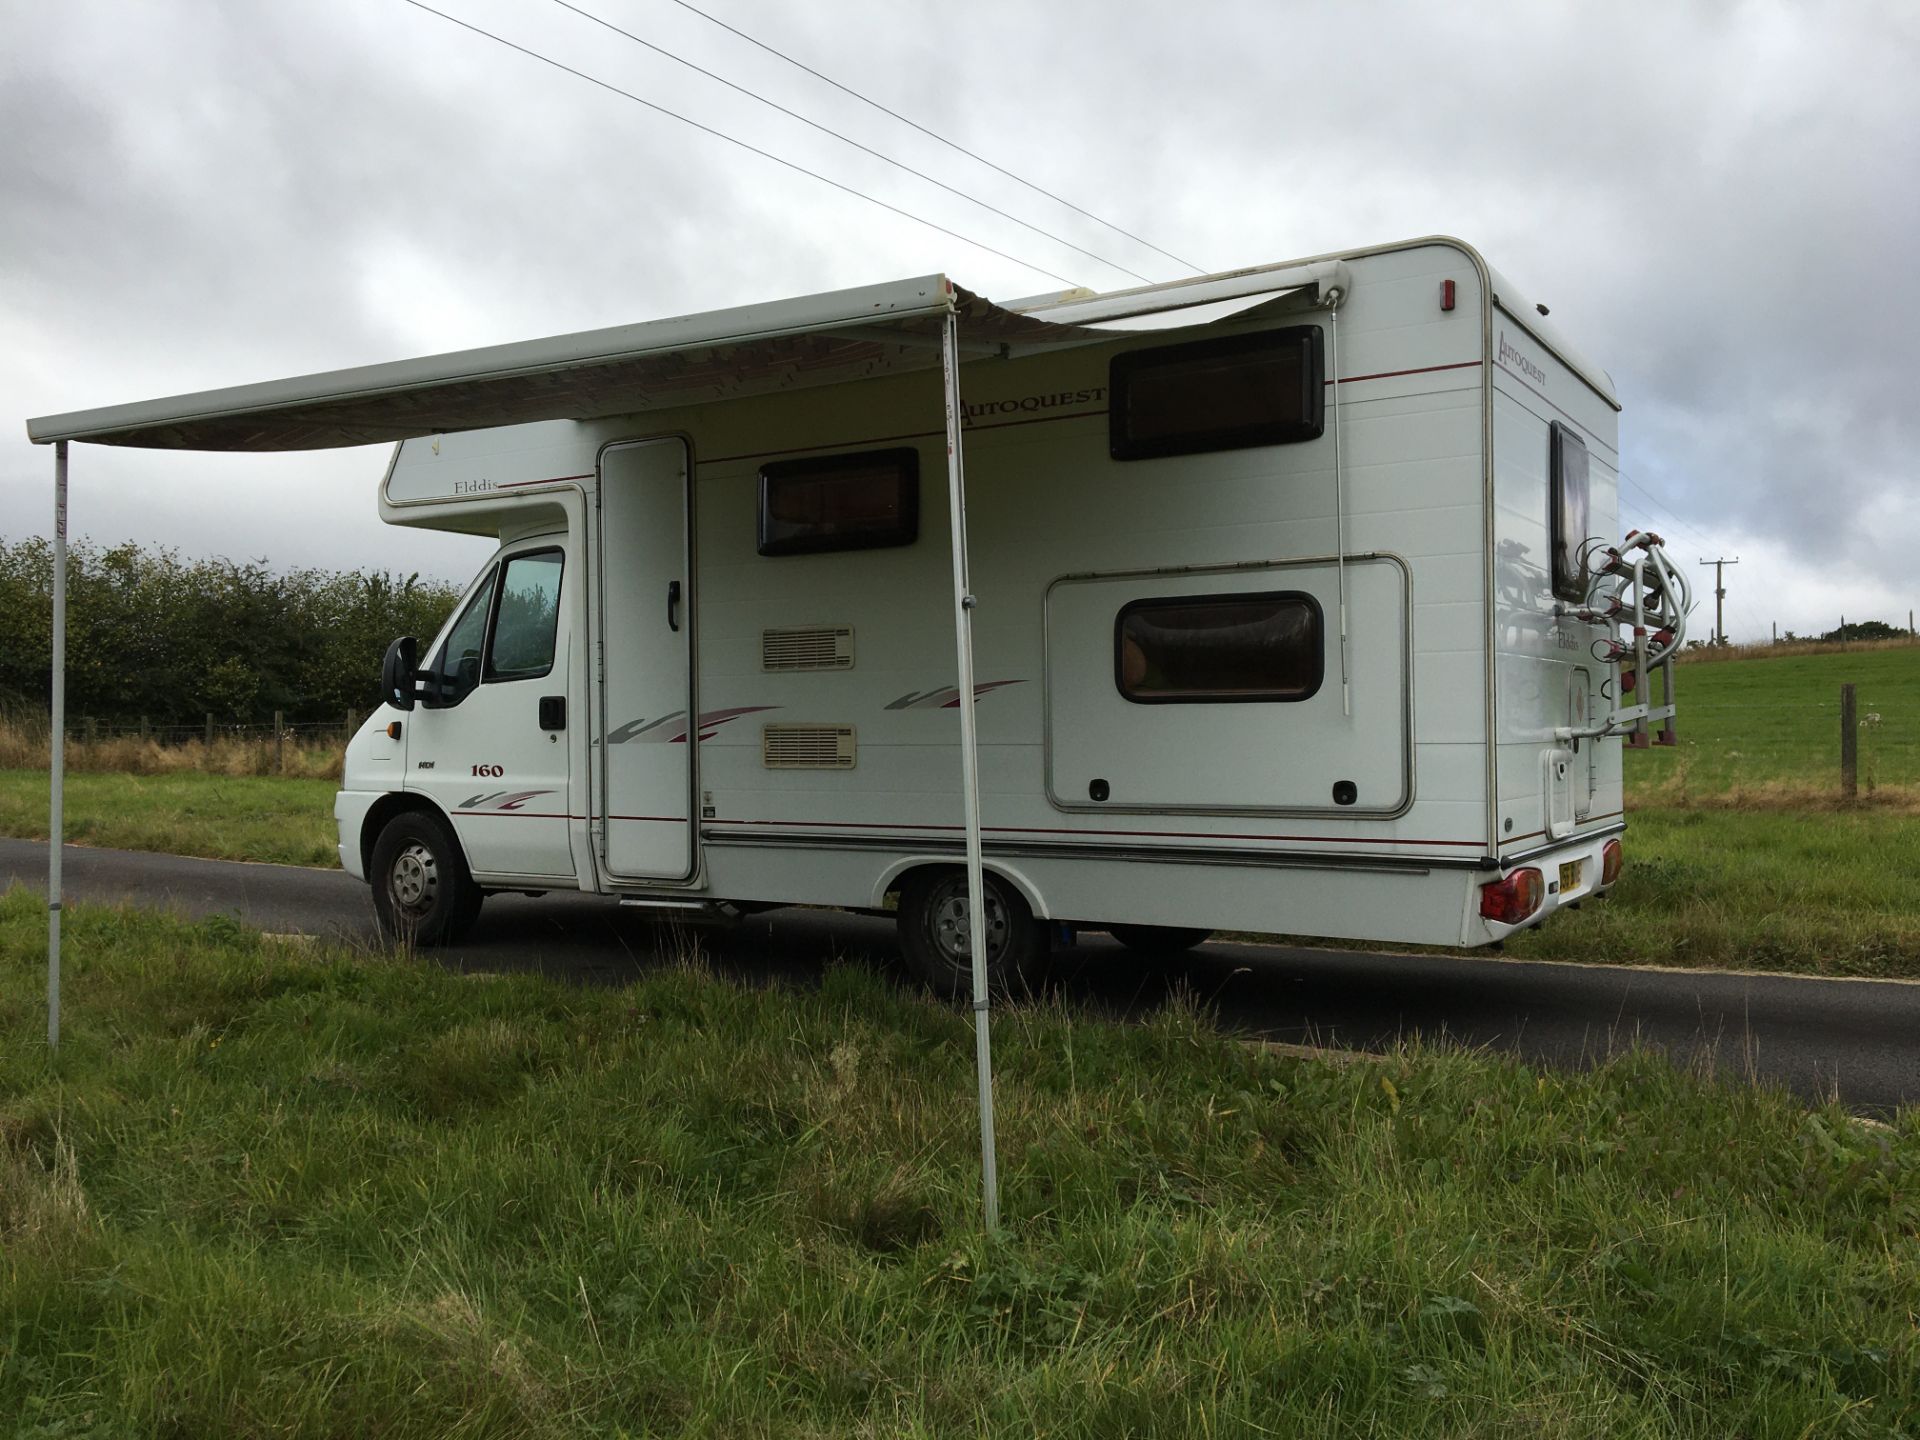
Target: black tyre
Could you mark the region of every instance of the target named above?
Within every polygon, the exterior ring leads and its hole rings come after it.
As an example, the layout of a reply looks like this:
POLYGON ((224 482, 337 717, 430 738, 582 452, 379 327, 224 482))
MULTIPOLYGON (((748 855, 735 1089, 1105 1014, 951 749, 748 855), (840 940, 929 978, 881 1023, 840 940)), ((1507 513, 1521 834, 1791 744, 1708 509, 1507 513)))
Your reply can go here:
POLYGON ((455 942, 468 930, 479 913, 484 896, 473 880, 460 848, 445 823, 431 814, 412 810, 387 822, 374 846, 369 874, 376 913, 383 933, 398 943, 434 946, 455 942))
MULTIPOLYGON (((898 925, 903 953, 911 970, 935 993, 948 999, 972 996, 969 909, 965 870, 937 868, 915 871, 907 877, 900 895, 898 925)), ((987 938, 986 962, 990 992, 999 996, 1029 992, 1050 949, 1048 931, 1014 887, 990 872, 984 876, 987 938)))
POLYGON ((1145 925, 1109 925, 1108 932, 1126 948, 1142 955, 1169 956, 1189 951, 1212 936, 1212 930, 1145 925))

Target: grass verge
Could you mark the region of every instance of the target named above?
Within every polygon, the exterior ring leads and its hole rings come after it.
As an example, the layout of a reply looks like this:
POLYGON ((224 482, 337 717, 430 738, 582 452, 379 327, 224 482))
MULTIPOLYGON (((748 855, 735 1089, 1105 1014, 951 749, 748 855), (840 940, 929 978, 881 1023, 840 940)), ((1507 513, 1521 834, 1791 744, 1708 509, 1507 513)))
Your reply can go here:
MULTIPOLYGON (((1920 832, 1910 816, 1888 806, 1810 811, 1750 810, 1729 806, 1640 807, 1630 811, 1624 877, 1613 892, 1509 938, 1503 952, 1513 958, 1592 964, 1628 964, 1920 980, 1920 832)), ((1379 946, 1298 936, 1257 937, 1290 944, 1373 951, 1379 946)), ((1436 952, 1478 956, 1487 952, 1434 947, 1436 952)))
MULTIPOLYGON (((502 1435, 1328 1435, 1805 1437, 1902 1433, 1916 1422, 1920 1114, 1883 1129, 1631 1054, 1584 1075, 1549 1074, 1495 1056, 1413 1051, 1346 1068, 1238 1044, 1179 1006, 1144 1026, 1106 1026, 1040 1006, 996 1019, 1006 1232, 991 1242, 977 1234, 970 1031, 965 1019, 861 970, 839 969, 814 993, 740 989, 683 966, 609 992, 263 942, 234 926, 80 907, 68 915, 67 1039, 57 1063, 16 1037, 0 1053, 0 1409, 44 1434, 502 1435)), ((44 911, 20 892, 0 899, 0 1035, 36 1034, 44 911)))
MULTIPOLYGON (((1590 963, 1632 963, 1920 979, 1920 894, 1909 878, 1920 873, 1920 830, 1900 807, 1887 805, 1799 810, 1747 809, 1724 795, 1718 802, 1641 806, 1631 814, 1626 876, 1614 894, 1507 942, 1513 956, 1590 963)), ((160 776, 72 775, 69 779, 69 837, 79 844, 327 867, 338 864, 331 812, 333 781, 210 776, 179 772, 160 776)), ((0 833, 45 838, 45 776, 0 770, 0 833)))
MULTIPOLYGON (((222 859, 260 861, 311 866, 337 866, 337 834, 331 814, 337 782, 321 779, 211 775, 186 770, 149 775, 82 772, 66 776, 66 838, 72 843, 222 859)), ((48 836, 48 778, 45 771, 0 770, 0 834, 42 840, 48 836)))
POLYGON ((1612 895, 1507 941, 1507 954, 1529 958, 1763 970, 1920 979, 1920 829, 1907 814, 1877 809, 1819 812, 1656 807, 1631 811, 1623 879, 1612 895))

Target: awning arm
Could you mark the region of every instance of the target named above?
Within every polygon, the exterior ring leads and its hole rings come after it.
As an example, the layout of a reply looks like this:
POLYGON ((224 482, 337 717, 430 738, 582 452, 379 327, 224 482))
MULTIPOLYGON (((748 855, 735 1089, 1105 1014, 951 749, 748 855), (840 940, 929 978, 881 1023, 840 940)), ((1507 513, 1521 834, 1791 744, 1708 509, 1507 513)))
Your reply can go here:
POLYGON ((948 311, 943 328, 943 367, 948 468, 948 488, 956 648, 971 971, 981 1143, 984 1221, 989 1232, 999 1229, 985 911, 971 623, 975 600, 970 588, 965 509, 957 311, 948 311))
POLYGON ((1249 306, 1288 292, 1312 288, 1317 304, 1330 304, 1332 296, 1351 294, 1350 271, 1344 261, 1332 260, 1294 266, 1268 268, 1149 287, 1028 308, 1016 302, 1006 307, 1031 318, 1062 325, 1098 326, 1149 316, 1164 316, 1171 322, 1184 310, 1243 300, 1249 306))
POLYGON ((62 866, 64 831, 64 758, 66 694, 66 615, 68 442, 62 440, 55 443, 54 544, 50 719, 50 793, 48 907, 48 1046, 57 1053, 60 1027, 61 931, 63 888, 62 866))

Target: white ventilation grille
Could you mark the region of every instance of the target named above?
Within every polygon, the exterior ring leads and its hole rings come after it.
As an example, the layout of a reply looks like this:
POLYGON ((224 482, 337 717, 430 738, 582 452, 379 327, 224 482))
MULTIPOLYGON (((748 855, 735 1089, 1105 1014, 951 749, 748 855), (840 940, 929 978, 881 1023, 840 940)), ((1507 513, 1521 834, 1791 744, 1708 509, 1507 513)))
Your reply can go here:
POLYGON ((857 746, 854 726, 830 725, 784 725, 768 724, 763 726, 763 764, 768 768, 852 769, 856 766, 857 746))
POLYGON ((762 631, 762 667, 768 671, 834 670, 853 668, 853 631, 851 627, 815 627, 770 629, 762 631))

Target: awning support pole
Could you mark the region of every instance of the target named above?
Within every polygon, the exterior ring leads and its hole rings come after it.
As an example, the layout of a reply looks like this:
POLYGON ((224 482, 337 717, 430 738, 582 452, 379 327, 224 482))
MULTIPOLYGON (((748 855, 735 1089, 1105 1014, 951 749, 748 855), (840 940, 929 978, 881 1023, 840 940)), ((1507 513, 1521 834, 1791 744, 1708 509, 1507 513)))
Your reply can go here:
POLYGON ((964 495, 957 312, 949 311, 943 326, 943 356, 951 548, 953 574, 967 885, 977 1079, 981 1139, 984 1218, 988 1232, 998 1230, 998 1199, 983 874, 971 622, 975 599, 970 590, 964 495))
POLYGON ((1344 482, 1341 451, 1341 382, 1337 323, 1339 305, 1343 297, 1336 288, 1329 295, 1329 341, 1331 354, 1332 448, 1336 494, 1336 542, 1338 577, 1338 640, 1342 693, 1343 715, 1351 716, 1351 689, 1349 655, 1348 603, 1345 563, 1347 541, 1344 482))
POLYGON ((50 730, 50 791, 48 913, 48 1042, 50 1051, 58 1050, 60 1021, 62 873, 64 826, 64 749, 66 696, 65 692, 68 447, 66 440, 55 443, 54 572, 53 577, 50 730))

